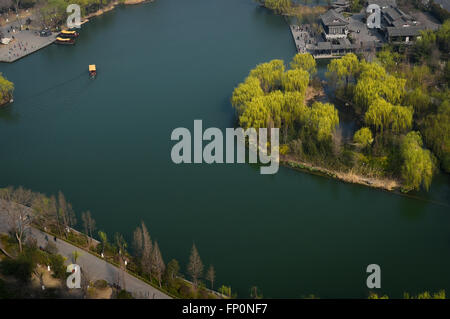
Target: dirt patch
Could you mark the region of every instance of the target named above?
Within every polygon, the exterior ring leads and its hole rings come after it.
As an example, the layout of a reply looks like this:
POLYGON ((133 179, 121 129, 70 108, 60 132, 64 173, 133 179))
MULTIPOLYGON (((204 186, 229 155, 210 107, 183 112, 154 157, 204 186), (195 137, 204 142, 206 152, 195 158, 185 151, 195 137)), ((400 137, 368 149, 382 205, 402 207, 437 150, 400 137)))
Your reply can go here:
POLYGON ((61 286, 61 280, 57 279, 52 276, 53 272, 49 272, 46 267, 40 265, 40 266, 36 267, 36 270, 32 277, 32 283, 40 288, 43 284, 46 288, 60 288, 61 286))
POLYGON ((113 291, 111 287, 106 287, 108 288, 99 289, 101 288, 90 288, 89 293, 91 299, 111 299, 113 291))
POLYGON ((306 91, 305 98, 305 104, 307 105, 311 102, 319 99, 325 97, 325 92, 323 88, 324 87, 316 88, 312 86, 308 86, 306 91))

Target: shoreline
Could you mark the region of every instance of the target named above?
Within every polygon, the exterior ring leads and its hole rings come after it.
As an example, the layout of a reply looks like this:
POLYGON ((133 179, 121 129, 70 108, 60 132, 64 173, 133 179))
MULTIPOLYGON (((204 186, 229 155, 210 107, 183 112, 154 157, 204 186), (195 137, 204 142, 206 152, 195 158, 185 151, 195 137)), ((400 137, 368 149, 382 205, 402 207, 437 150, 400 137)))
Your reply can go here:
POLYGON ((367 177, 357 173, 351 172, 344 172, 332 170, 299 160, 292 156, 286 155, 280 157, 280 164, 288 168, 295 170, 320 176, 332 178, 346 183, 355 184, 396 193, 401 189, 402 185, 398 180, 386 178, 367 177))
MULTIPOLYGON (((37 30, 23 30, 13 36, 17 37, 7 45, 0 45, 0 63, 13 63, 34 53, 54 43, 59 32, 54 32, 50 37, 41 37, 36 34, 37 30), (24 42, 28 44, 28 41, 33 42, 32 47, 16 56, 9 54, 12 45, 14 46, 24 42)), ((90 19, 100 16, 115 9, 118 5, 135 5, 148 2, 152 2, 155 0, 126 0, 123 2, 117 0, 107 6, 96 11, 82 18, 81 25, 82 25, 90 21, 90 19)), ((4 28, 8 25, 1 25, 0 28, 4 28)), ((63 25, 60 30, 65 30, 66 29, 63 25)), ((9 102, 5 104, 0 104, 0 107, 8 104, 9 102)), ((26 12, 29 16, 30 12, 26 12)), ((14 22, 9 23, 13 24, 14 22)))

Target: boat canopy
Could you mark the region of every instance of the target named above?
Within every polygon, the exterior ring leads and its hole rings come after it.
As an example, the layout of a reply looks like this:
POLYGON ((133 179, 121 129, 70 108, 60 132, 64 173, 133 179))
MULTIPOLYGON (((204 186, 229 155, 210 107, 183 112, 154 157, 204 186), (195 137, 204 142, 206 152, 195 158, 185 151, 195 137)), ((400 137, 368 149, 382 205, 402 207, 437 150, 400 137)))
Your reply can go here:
POLYGON ((68 34, 69 36, 69 34, 73 35, 76 34, 76 31, 62 30, 61 33, 64 34, 68 34))
POLYGON ((72 41, 73 41, 73 40, 69 38, 65 38, 57 37, 56 40, 65 42, 72 41))
POLYGON ((89 72, 97 71, 96 70, 96 65, 89 65, 89 72))

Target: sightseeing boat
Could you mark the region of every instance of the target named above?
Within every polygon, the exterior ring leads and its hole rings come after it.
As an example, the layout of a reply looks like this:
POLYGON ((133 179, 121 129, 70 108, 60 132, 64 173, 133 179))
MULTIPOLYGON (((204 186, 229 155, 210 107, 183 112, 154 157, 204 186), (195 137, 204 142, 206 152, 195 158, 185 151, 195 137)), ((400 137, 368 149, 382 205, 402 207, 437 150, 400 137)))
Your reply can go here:
POLYGON ((75 31, 66 30, 62 30, 59 34, 60 37, 67 38, 77 38, 79 35, 79 33, 75 31))
POLYGON ((75 44, 75 40, 72 38, 67 38, 57 37, 55 41, 56 44, 65 45, 71 45, 75 44))
POLYGON ((94 64, 90 65, 89 66, 89 76, 92 78, 94 78, 96 75, 97 74, 96 65, 92 65, 94 64))

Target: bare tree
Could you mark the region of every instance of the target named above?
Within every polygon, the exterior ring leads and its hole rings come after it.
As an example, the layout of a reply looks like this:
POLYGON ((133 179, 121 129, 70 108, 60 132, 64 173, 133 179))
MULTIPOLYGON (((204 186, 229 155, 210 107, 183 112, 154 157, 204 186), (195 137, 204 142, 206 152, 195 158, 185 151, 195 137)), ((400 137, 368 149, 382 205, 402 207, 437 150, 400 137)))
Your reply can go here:
POLYGON ((215 270, 213 266, 211 264, 206 274, 206 278, 210 283, 210 284, 211 289, 215 289, 213 288, 214 286, 215 276, 215 270))
POLYGON ((29 207, 31 207, 33 202, 34 196, 35 196, 31 190, 26 189, 21 186, 18 187, 18 188, 14 190, 13 195, 12 201, 23 205, 29 207))
POLYGON ((61 191, 59 191, 58 194, 57 208, 58 212, 58 216, 60 219, 61 223, 64 228, 66 232, 65 233, 65 234, 67 238, 67 233, 66 233, 70 227, 73 227, 76 223, 75 213, 74 212, 71 204, 66 201, 65 197, 61 191))
POLYGON ((32 220, 31 210, 27 207, 18 203, 12 202, 1 201, 1 205, 0 209, 5 210, 7 217, 7 221, 9 228, 10 232, 13 234, 17 241, 19 246, 19 251, 22 252, 23 250, 23 243, 26 237, 30 232, 32 220))
POLYGON ((87 212, 83 212, 82 215, 83 224, 85 232, 88 237, 88 245, 90 248, 92 237, 93 237, 93 233, 96 227, 96 223, 94 219, 93 219, 89 210, 87 212))
POLYGON ((52 195, 49 200, 49 204, 48 206, 49 212, 53 217, 54 220, 56 224, 57 230, 62 237, 63 232, 62 234, 61 226, 60 217, 58 213, 58 207, 57 202, 55 196, 52 195))
POLYGON ((204 267, 199 255, 198 251, 194 243, 191 250, 191 254, 189 260, 188 269, 188 273, 190 274, 195 287, 197 287, 198 281, 201 277, 203 272, 204 267))
POLYGON ((151 275, 152 271, 152 247, 153 245, 147 228, 144 222, 142 221, 140 226, 137 227, 133 234, 133 249, 138 262, 140 262, 143 271, 151 275))
POLYGON ((165 265, 157 242, 155 241, 151 256, 151 260, 153 268, 153 273, 155 277, 158 281, 159 283, 160 288, 161 286, 161 282, 162 276, 165 270, 165 265))
POLYGON ((153 246, 150 235, 146 226, 143 221, 142 223, 141 221, 142 234, 143 244, 142 257, 141 262, 143 270, 151 274, 152 264, 152 256, 153 246))
POLYGON ((42 194, 37 194, 34 199, 32 205, 31 205, 35 215, 35 221, 39 226, 44 227, 54 224, 58 227, 57 215, 55 211, 56 207, 53 202, 51 198, 49 198, 42 194))
POLYGON ((143 239, 142 230, 139 225, 135 230, 133 234, 133 248, 134 254, 138 261, 142 258, 143 246, 143 239))

